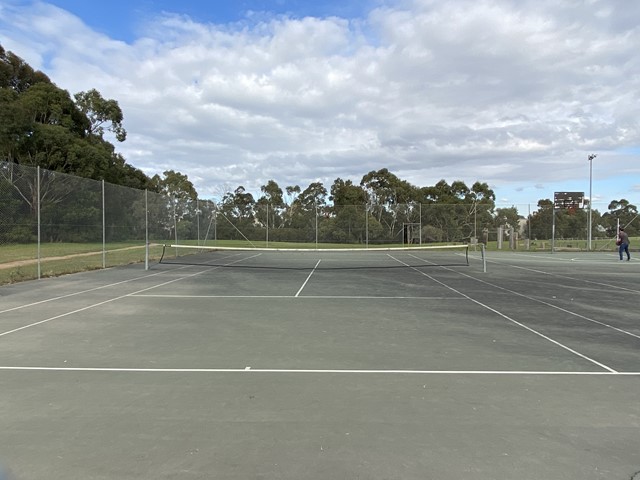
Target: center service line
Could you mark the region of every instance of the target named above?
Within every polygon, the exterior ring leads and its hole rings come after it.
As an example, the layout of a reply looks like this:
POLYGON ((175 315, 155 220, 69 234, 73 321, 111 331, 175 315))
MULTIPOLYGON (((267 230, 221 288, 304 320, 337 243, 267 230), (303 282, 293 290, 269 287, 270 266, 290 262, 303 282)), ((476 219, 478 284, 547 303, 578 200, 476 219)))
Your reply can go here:
POLYGON ((316 270, 321 261, 322 260, 318 260, 318 261, 300 288, 297 292, 294 297, 298 297, 302 291, 303 290, 313 274, 316 270))

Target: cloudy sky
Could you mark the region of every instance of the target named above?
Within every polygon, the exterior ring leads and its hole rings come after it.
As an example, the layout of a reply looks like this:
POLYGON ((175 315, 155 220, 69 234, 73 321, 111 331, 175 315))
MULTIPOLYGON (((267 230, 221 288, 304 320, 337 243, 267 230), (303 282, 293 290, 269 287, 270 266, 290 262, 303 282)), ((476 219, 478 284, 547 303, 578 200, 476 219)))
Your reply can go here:
POLYGON ((625 198, 638 206, 640 197, 640 1, 616 0, 183 0, 113 0, 105 3, 82 0, 0 0, 0 43, 71 93, 97 88, 106 98, 116 99, 124 112, 128 139, 116 147, 130 163, 151 175, 171 169, 187 174, 203 198, 219 198, 225 191, 242 185, 254 193, 271 178, 282 187, 322 181, 328 189, 337 177, 359 183, 364 173, 385 168, 416 186, 430 186, 441 180, 485 181, 495 190, 499 205, 534 204, 558 191, 589 191, 589 154, 598 154, 592 165, 594 204, 625 198))

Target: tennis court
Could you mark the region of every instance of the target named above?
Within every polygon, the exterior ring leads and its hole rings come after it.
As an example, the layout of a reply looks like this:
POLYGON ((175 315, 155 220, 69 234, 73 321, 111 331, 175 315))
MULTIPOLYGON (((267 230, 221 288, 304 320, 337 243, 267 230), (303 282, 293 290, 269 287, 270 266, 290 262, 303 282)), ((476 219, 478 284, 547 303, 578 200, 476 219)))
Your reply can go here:
POLYGON ((186 256, 169 251, 166 259, 148 269, 135 265, 0 287, 0 446, 0 478, 23 480, 228 479, 637 479, 640 475, 640 261, 619 262, 615 253, 488 253, 485 265, 479 252, 447 251, 294 252, 218 251, 186 256))

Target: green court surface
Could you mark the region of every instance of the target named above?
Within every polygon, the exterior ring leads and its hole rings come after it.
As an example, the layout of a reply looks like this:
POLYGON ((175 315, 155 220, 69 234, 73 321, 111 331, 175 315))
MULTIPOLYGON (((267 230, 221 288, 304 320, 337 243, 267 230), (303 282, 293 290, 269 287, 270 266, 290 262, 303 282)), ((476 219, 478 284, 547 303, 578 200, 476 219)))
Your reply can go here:
POLYGON ((490 252, 484 263, 479 252, 451 251, 436 255, 432 252, 216 252, 167 258, 146 271, 139 264, 0 287, 0 479, 20 480, 237 479, 520 479, 634 479, 640 469, 640 261, 620 262, 614 253, 542 253, 490 252))

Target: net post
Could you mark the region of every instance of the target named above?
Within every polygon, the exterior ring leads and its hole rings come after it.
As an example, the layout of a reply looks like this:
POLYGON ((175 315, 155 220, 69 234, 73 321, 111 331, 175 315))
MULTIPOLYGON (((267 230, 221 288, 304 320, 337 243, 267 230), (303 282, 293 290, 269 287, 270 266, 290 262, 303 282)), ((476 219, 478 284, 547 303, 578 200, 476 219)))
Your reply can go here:
POLYGON ((163 258, 164 258, 167 245, 165 244, 163 244, 162 247, 163 247, 161 256, 158 263, 162 263, 163 258))

